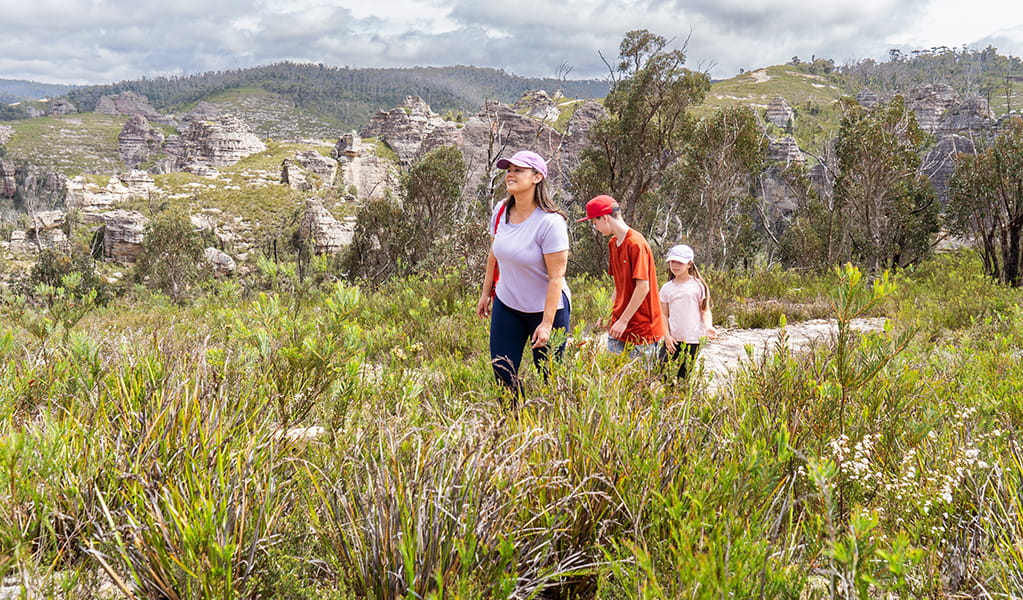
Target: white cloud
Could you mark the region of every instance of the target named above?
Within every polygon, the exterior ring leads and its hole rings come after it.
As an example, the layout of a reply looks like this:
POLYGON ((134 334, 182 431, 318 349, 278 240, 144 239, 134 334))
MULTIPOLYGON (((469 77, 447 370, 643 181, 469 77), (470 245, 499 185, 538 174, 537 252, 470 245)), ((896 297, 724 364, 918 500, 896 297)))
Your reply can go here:
POLYGON ((712 70, 716 77, 728 77, 740 70, 787 62, 792 56, 832 58, 838 63, 865 58, 884 59, 889 48, 916 49, 939 45, 983 47, 991 43, 1004 54, 1023 55, 1023 4, 993 0, 833 0, 829 2, 798 0, 526 0, 512 3, 465 0, 117 0, 0 0, 0 77, 71 83, 103 83, 136 77, 243 67, 288 60, 360 67, 469 64, 499 68, 524 76, 552 76, 562 64, 573 66, 572 77, 604 77, 608 71, 600 56, 614 61, 621 38, 631 29, 648 29, 681 45, 688 37, 689 67, 712 70))

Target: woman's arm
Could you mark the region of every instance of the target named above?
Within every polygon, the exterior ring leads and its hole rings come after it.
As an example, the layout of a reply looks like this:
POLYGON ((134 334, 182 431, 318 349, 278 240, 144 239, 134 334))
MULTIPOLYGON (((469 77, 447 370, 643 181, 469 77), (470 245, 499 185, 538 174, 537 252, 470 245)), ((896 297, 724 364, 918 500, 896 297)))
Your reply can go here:
POLYGON ((481 318, 486 318, 490 315, 492 302, 492 292, 495 285, 494 278, 494 267, 496 263, 492 245, 491 245, 486 263, 484 280, 480 298, 478 302, 476 313, 481 318))
POLYGON ((548 280, 542 321, 532 335, 532 348, 545 346, 549 340, 556 312, 564 287, 568 258, 568 250, 544 254, 544 260, 548 275, 548 280))

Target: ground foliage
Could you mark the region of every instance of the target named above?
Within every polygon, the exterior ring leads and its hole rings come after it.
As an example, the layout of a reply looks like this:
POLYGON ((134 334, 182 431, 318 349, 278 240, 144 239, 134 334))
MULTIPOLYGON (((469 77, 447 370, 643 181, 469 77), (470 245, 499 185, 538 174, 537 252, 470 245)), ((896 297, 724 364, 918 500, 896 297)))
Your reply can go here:
POLYGON ((0 342, 0 570, 30 597, 241 598, 598 598, 759 597, 820 598, 1017 596, 1023 587, 1020 438, 1023 332, 1018 289, 991 282, 973 252, 940 256, 871 282, 850 266, 819 278, 778 270, 749 274, 708 270, 720 321, 742 325, 744 305, 773 300, 793 314, 801 304, 823 304, 839 322, 839 338, 795 353, 780 345, 712 394, 700 385, 666 387, 659 377, 598 347, 593 326, 609 302, 609 280, 574 277, 574 322, 567 353, 546 384, 527 371, 527 399, 513 412, 489 371, 485 323, 474 316, 476 292, 458 272, 390 281, 375 292, 324 278, 265 288, 257 278, 221 282, 184 306, 138 289, 101 307, 55 290, 48 305, 5 300, 0 342), (889 330, 860 337, 842 325, 861 314, 891 316, 889 330))

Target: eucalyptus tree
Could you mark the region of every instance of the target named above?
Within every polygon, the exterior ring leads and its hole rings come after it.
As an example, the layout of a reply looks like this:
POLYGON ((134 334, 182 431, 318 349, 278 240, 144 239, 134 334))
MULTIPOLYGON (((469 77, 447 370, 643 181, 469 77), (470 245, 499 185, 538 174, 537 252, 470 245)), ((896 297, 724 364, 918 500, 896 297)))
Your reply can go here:
POLYGON ((991 147, 976 155, 960 155, 950 183, 950 200, 946 211, 947 223, 950 231, 974 239, 984 263, 985 272, 997 280, 1015 287, 1023 286, 1023 119, 1013 118, 991 147))
POLYGON ((918 125, 914 113, 907 108, 901 95, 890 101, 868 109, 847 98, 836 146, 838 169, 834 192, 835 208, 843 213, 844 234, 850 260, 863 263, 873 274, 887 268, 904 266, 924 258, 931 251, 931 239, 938 230, 940 206, 931 184, 920 174, 921 152, 928 139, 918 125))
POLYGON ((572 174, 575 196, 583 201, 597 194, 610 194, 618 200, 630 224, 641 231, 647 232, 656 215, 656 208, 647 205, 667 169, 684 153, 693 125, 689 109, 703 100, 710 87, 709 75, 685 69, 685 48, 670 49, 672 41, 643 29, 627 32, 620 44, 618 62, 613 66, 609 65, 611 90, 605 100, 606 117, 592 126, 588 135, 589 145, 581 154, 579 167, 572 174))
POLYGON ((676 240, 684 240, 698 249, 703 261, 719 266, 734 264, 738 259, 749 255, 755 247, 751 188, 755 177, 762 169, 766 139, 755 114, 749 107, 737 106, 717 110, 696 122, 687 152, 672 166, 659 193, 659 223, 650 237, 663 238, 667 245, 676 240))

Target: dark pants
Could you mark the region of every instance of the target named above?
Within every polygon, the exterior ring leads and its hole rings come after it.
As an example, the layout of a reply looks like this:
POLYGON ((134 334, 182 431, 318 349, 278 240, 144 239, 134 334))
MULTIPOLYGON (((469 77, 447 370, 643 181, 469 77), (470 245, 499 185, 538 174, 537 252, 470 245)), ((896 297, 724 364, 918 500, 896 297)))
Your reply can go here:
MULTIPOLYGON (((532 335, 543 318, 543 312, 529 313, 523 312, 507 307, 495 296, 493 303, 490 336, 490 351, 494 372, 498 380, 511 390, 518 396, 522 391, 518 373, 525 345, 529 343, 532 335)), ((564 307, 556 311, 552 330, 568 330, 570 318, 570 303, 564 292, 562 296, 564 307)), ((550 344, 532 350, 534 367, 546 378, 548 374, 547 363, 550 344)), ((565 346, 564 340, 554 351, 554 360, 560 359, 565 346)))
POLYGON ((677 379, 681 380, 685 380, 695 360, 701 344, 691 344, 677 341, 675 351, 669 351, 666 346, 662 344, 659 351, 660 360, 666 376, 670 373, 670 369, 677 364, 677 379))

